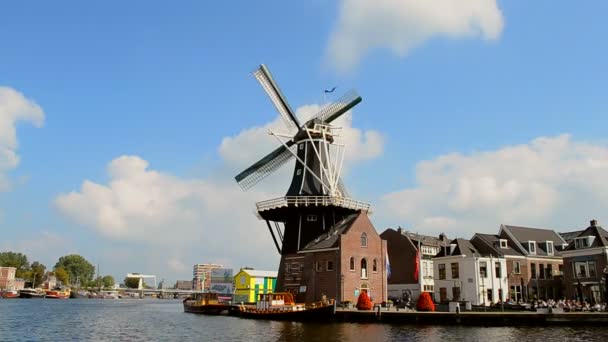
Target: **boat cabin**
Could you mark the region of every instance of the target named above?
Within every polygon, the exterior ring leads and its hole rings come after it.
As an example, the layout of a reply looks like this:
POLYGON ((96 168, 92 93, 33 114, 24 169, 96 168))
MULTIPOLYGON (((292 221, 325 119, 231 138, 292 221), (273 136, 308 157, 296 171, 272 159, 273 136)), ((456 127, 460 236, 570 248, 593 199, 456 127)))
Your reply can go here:
POLYGON ((284 293, 275 293, 259 294, 258 300, 256 304, 256 309, 261 310, 268 310, 274 308, 280 308, 289 307, 294 309, 303 306, 301 305, 296 305, 294 299, 293 294, 286 292, 284 293))

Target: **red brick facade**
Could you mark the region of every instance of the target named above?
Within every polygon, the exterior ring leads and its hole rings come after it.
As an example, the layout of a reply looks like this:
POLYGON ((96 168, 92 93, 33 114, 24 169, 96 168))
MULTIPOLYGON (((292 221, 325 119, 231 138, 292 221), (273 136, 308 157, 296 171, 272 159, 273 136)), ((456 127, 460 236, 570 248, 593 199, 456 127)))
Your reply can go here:
POLYGON ((514 300, 522 300, 526 301, 534 299, 558 299, 563 298, 561 269, 562 261, 560 257, 546 258, 511 257, 507 256, 506 258, 509 289, 508 296, 514 300), (515 262, 519 263, 519 273, 516 272, 515 266, 515 262), (535 277, 533 277, 532 270, 533 266, 535 270, 535 277))

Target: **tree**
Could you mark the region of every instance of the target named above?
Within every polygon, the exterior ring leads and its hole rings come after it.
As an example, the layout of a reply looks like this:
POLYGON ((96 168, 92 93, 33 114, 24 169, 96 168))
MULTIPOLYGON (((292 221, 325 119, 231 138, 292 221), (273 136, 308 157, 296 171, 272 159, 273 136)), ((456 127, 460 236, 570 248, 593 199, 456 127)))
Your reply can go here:
POLYGON ((58 267, 54 269, 54 274, 58 281, 59 280, 62 284, 66 285, 69 284, 70 280, 69 273, 62 267, 58 267))
POLYGON ((27 275, 27 271, 29 271, 29 263, 26 255, 25 254, 8 251, 9 252, 4 252, 0 253, 0 266, 9 267, 16 267, 16 272, 15 277, 22 278, 27 275))
POLYGON ((31 269, 29 277, 25 278, 27 280, 32 281, 32 287, 36 287, 41 285, 46 271, 46 266, 42 264, 37 261, 36 261, 31 264, 31 269))
POLYGON ((111 275, 107 275, 102 278, 102 280, 103 286, 106 288, 111 288, 115 285, 115 281, 113 277, 111 275))
POLYGON ((366 291, 362 291, 358 297, 357 304, 356 306, 358 310, 371 310, 372 308, 372 303, 366 291))
POLYGON ((128 278, 128 277, 124 279, 124 283, 127 288, 138 288, 139 286, 139 278, 128 278))
POLYGON ((83 257, 79 255, 73 254, 69 255, 60 257, 54 268, 63 268, 69 275, 69 279, 76 280, 76 279, 82 283, 88 282, 92 280, 95 272, 95 267, 83 257))

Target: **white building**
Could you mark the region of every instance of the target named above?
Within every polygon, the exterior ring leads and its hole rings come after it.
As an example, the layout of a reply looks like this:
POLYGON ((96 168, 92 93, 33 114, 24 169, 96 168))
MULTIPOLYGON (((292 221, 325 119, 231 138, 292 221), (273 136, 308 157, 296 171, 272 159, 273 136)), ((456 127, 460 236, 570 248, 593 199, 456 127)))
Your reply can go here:
POLYGON ((450 243, 449 247, 439 253, 434 259, 434 270, 435 292, 439 294, 438 302, 455 301, 470 301, 472 305, 484 305, 488 306, 506 299, 506 293, 508 289, 508 281, 506 271, 506 260, 502 257, 495 256, 490 253, 481 253, 469 240, 455 239, 450 243))

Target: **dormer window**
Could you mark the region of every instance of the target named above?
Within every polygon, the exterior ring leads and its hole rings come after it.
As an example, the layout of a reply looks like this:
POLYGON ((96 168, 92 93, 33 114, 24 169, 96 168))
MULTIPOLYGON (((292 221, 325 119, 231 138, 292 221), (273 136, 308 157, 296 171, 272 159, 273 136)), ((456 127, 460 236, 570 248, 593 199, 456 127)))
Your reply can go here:
POLYGON ((588 237, 580 237, 575 239, 575 248, 577 249, 586 248, 590 246, 588 237))
POLYGON ((546 251, 548 255, 552 255, 554 254, 553 241, 546 241, 546 251))
POLYGON ((528 250, 530 254, 536 254, 536 242, 534 241, 528 241, 528 250))
POLYGON ((502 239, 498 240, 500 241, 500 247, 501 249, 505 249, 508 248, 508 244, 506 239, 502 239))

